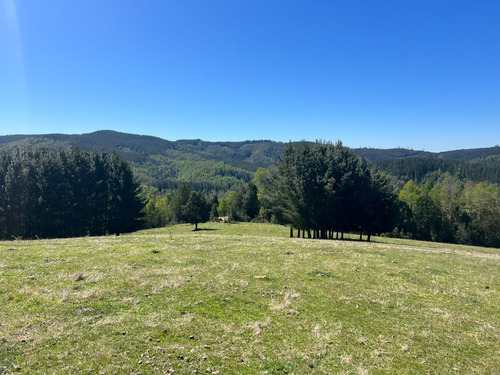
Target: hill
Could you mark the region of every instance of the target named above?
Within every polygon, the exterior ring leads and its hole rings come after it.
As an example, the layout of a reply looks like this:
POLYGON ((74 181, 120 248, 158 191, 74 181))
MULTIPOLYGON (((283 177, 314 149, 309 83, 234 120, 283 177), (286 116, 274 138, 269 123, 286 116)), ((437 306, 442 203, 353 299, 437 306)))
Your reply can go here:
POLYGON ((330 373, 495 374, 500 373, 498 354, 500 347, 500 282, 497 276, 500 260, 498 250, 412 241, 375 238, 376 242, 304 240, 286 238, 288 231, 285 227, 250 223, 234 224, 208 223, 201 231, 193 232, 189 224, 119 236, 50 240, 0 242, 0 281, 2 285, 0 319, 0 372, 5 373, 175 373, 183 374, 330 373))
POLYGON ((418 183, 430 181, 433 182, 443 173, 448 173, 461 179, 465 179, 477 182, 485 181, 500 184, 500 159, 491 157, 485 159, 461 160, 439 158, 419 157, 382 160, 374 163, 378 168, 391 175, 395 176, 404 181, 413 180, 418 183))
POLYGON ((128 134, 111 131, 99 131, 93 133, 78 135, 52 134, 42 135, 28 135, 0 136, 0 150, 11 150, 18 147, 46 147, 53 148, 78 147, 95 151, 107 150, 117 152, 126 158, 131 164, 135 174, 143 184, 157 187, 161 189, 171 189, 176 187, 179 181, 188 181, 196 190, 228 190, 251 180, 255 171, 260 167, 266 167, 275 163, 285 146, 283 143, 268 141, 222 142, 207 142, 200 140, 183 140, 172 142, 157 137, 128 134))
MULTIPOLYGON (((187 140, 169 141, 156 137, 123 133, 105 130, 81 135, 51 134, 39 135, 18 135, 0 136, 0 150, 11 150, 18 147, 35 147, 64 148, 73 146, 95 151, 105 150, 118 152, 130 162, 135 174, 143 184, 157 187, 161 189, 174 189, 181 180, 188 182, 197 190, 212 191, 227 191, 251 180, 258 167, 268 167, 275 164, 287 144, 268 140, 233 142, 210 142, 199 140, 187 140)), ((353 150, 360 156, 371 162, 381 162, 378 167, 400 178, 405 178, 409 175, 421 174, 405 164, 389 161, 420 158, 434 159, 433 163, 427 163, 426 173, 438 170, 446 163, 439 163, 434 160, 454 160, 455 162, 446 164, 453 173, 464 163, 474 162, 473 169, 480 165, 487 169, 487 173, 480 174, 478 178, 484 175, 496 176, 499 169, 500 146, 488 148, 449 151, 438 153, 411 150, 399 148, 389 149, 357 148, 353 150)), ((500 182, 497 176, 490 182, 500 182)))

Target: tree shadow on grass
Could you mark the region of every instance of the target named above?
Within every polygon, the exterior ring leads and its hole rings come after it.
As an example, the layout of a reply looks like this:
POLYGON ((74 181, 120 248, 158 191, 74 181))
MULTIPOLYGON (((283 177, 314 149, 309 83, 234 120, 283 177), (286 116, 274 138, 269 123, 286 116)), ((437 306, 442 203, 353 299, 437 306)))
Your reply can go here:
POLYGON ((199 229, 195 229, 191 230, 194 232, 205 231, 216 231, 220 229, 208 228, 197 228, 199 229))

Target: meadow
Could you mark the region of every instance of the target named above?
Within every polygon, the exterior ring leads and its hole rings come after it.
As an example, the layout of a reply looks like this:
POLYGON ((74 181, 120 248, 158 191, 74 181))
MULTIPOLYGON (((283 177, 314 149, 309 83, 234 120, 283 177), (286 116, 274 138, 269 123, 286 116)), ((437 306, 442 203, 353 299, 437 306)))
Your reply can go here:
POLYGON ((69 239, 0 242, 0 373, 53 374, 87 373, 104 374, 469 374, 500 374, 500 250, 376 237, 369 243, 350 239, 339 241, 288 238, 288 228, 276 225, 244 223, 237 224, 205 223, 196 233, 191 225, 181 225, 118 236, 88 237, 69 239))

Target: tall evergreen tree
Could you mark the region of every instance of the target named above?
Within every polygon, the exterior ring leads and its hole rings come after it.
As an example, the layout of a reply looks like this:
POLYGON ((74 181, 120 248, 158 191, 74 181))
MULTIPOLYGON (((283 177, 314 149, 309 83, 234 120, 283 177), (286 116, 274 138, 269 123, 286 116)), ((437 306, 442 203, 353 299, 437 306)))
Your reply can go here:
POLYGON ((387 186, 387 181, 378 174, 373 175, 365 161, 360 159, 340 142, 334 145, 332 143, 318 142, 312 145, 302 142, 295 146, 289 145, 273 173, 267 180, 263 202, 274 210, 275 216, 281 221, 302 232, 307 231, 308 237, 320 238, 332 238, 334 230, 341 233, 351 231, 367 232, 369 239, 371 234, 392 229, 393 219, 396 214, 395 196, 387 186))
POLYGON ((186 221, 190 223, 195 225, 195 230, 198 230, 198 223, 203 223, 209 220, 210 208, 205 199, 203 195, 197 192, 192 191, 189 197, 187 203, 183 207, 184 216, 186 221))
POLYGON ((364 198, 364 203, 362 223, 362 227, 366 231, 368 242, 372 234, 378 234, 392 231, 397 223, 399 208, 397 202, 397 197, 394 191, 390 186, 386 177, 378 171, 372 171, 370 178, 370 186, 364 198))
POLYGON ((260 208, 260 203, 258 197, 258 190, 255 184, 251 182, 246 186, 242 201, 243 210, 244 214, 248 217, 249 220, 256 218, 259 212, 260 208))
POLYGON ((130 167, 126 160, 121 157, 118 154, 112 153, 110 163, 110 177, 108 180, 108 187, 110 200, 109 203, 109 215, 111 219, 109 229, 109 233, 116 233, 131 232, 137 230, 140 225, 140 212, 142 208, 142 203, 139 197, 139 185, 133 175, 130 167))
POLYGON ((183 206, 185 206, 189 199, 191 191, 190 185, 184 182, 181 182, 172 197, 172 199, 169 205, 169 210, 171 214, 172 221, 178 223, 186 222, 187 219, 183 210, 183 206))
POLYGON ((138 184, 134 179, 129 165, 120 157, 103 153, 93 154, 77 149, 55 151, 44 149, 24 150, 18 149, 11 153, 0 155, 0 236, 5 239, 15 237, 31 238, 38 237, 60 237, 79 236, 89 234, 98 235, 131 231, 138 228, 138 219, 142 205, 137 195, 138 184))

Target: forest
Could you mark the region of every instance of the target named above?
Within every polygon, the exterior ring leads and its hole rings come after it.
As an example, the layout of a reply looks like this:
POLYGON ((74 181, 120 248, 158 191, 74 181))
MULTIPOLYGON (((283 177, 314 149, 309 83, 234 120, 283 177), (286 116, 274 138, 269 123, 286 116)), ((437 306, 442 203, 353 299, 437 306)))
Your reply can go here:
POLYGON ((114 132, 98 132, 80 136, 57 135, 24 137, 20 136, 0 137, 0 239, 62 237, 109 234, 133 231, 137 229, 159 227, 179 222, 188 222, 197 225, 207 220, 258 221, 289 225, 293 236, 317 238, 342 238, 344 233, 357 233, 368 240, 374 234, 453 243, 500 247, 500 151, 499 147, 444 152, 439 154, 402 149, 378 150, 374 149, 350 149, 337 142, 297 142, 286 144, 269 141, 231 142, 207 142, 192 140, 172 142, 153 137, 128 135, 114 132))
POLYGON ((428 182, 420 186, 411 180, 400 190, 398 197, 402 205, 398 226, 399 232, 395 231, 395 235, 407 236, 414 239, 493 247, 500 247, 500 185, 483 182, 476 183, 469 180, 458 178, 444 173, 435 184, 428 182))
POLYGON ((395 195, 382 175, 369 168, 365 160, 358 158, 354 153, 339 142, 337 144, 317 142, 312 145, 303 142, 295 146, 289 145, 277 166, 265 181, 262 195, 263 207, 267 208, 278 222, 289 225, 291 229, 296 228, 307 233, 307 238, 333 238, 334 230, 343 240, 345 232, 359 232, 361 237, 364 230, 370 240, 371 234, 391 231, 395 224, 397 209, 395 195))
POLYGON ((140 219, 143 204, 138 195, 139 186, 127 161, 115 153, 99 152, 90 152, 75 148, 57 151, 43 148, 18 149, 0 154, 0 239, 71 237, 91 235, 95 236, 135 231, 142 226, 140 219))
POLYGON ((429 181, 434 182, 444 173, 448 173, 460 179, 465 179, 473 181, 484 181, 500 184, 500 159, 496 156, 480 160, 466 161, 459 160, 424 157, 417 157, 396 159, 379 161, 373 164, 390 175, 397 176, 403 180, 412 180, 418 183, 427 182, 429 181))
MULTIPOLYGON (((57 134, 0 136, 0 150, 9 152, 19 148, 23 149, 40 147, 58 150, 74 147, 99 152, 103 150, 117 153, 128 161, 133 172, 140 184, 156 188, 165 193, 170 193, 178 187, 181 182, 188 182, 193 189, 209 196, 213 194, 224 195, 230 191, 235 191, 249 182, 258 168, 273 167, 282 155, 288 143, 266 140, 231 142, 208 142, 197 139, 189 140, 168 141, 157 137, 122 133, 108 130, 104 130, 86 134, 76 135, 57 134)), ((477 182, 484 181, 499 183, 500 169, 500 146, 494 147, 450 151, 434 153, 426 151, 401 148, 386 149, 364 148, 350 149, 358 156, 402 181, 401 188, 410 178, 418 183, 427 182, 426 178, 446 171, 454 175, 458 173, 463 177, 477 182)))
MULTIPOLYGON (((339 143, 335 144, 320 142, 312 143, 304 142, 288 146, 276 166, 259 169, 249 183, 218 198, 216 194, 207 197, 201 206, 206 218, 226 217, 233 221, 255 221, 279 223, 289 226, 291 236, 328 239, 343 238, 344 233, 358 233, 361 240, 365 234, 367 241, 374 234, 423 240, 493 247, 500 247, 500 185, 487 182, 475 182, 460 175, 452 175, 447 172, 433 173, 432 181, 419 184, 412 180, 405 182, 383 172, 356 155, 353 151, 339 143)), ((156 189, 148 189, 144 220, 147 227, 164 226, 171 222, 194 222, 182 214, 187 208, 190 188, 188 184, 183 184, 172 194, 160 195, 156 189)))

